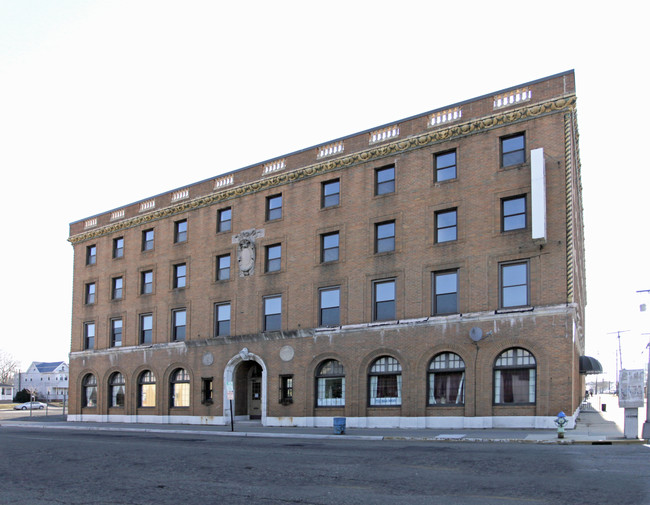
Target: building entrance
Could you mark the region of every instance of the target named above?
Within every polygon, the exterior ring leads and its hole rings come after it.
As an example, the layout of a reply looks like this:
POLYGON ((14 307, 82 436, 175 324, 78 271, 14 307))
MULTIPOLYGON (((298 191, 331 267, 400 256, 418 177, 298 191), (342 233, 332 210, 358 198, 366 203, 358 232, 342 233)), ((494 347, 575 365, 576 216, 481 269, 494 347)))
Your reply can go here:
POLYGON ((263 409, 263 370, 260 364, 252 360, 248 360, 240 363, 234 371, 235 397, 235 415, 242 419, 262 419, 263 409))
POLYGON ((250 419, 261 419, 262 388, 262 369, 256 362, 250 369, 248 375, 248 412, 250 419))

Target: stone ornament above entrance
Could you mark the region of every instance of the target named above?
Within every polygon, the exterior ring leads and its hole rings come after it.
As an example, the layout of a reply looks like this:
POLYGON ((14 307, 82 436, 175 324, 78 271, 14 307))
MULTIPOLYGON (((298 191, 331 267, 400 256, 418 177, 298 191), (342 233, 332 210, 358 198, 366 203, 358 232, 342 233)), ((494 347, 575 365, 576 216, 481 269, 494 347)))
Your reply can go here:
POLYGON ((239 267, 239 276, 244 277, 253 275, 254 273, 256 254, 256 239, 264 237, 264 230, 249 229, 241 232, 232 237, 232 244, 238 244, 237 251, 237 260, 239 267))

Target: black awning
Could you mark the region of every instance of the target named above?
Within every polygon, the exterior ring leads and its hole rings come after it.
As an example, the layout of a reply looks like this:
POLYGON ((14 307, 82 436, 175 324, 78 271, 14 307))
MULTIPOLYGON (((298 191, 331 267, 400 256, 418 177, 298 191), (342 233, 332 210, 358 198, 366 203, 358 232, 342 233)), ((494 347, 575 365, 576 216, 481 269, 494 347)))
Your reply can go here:
POLYGON ((588 375, 593 374, 599 374, 603 373, 602 366, 598 360, 592 357, 588 356, 580 356, 579 361, 579 373, 588 375))

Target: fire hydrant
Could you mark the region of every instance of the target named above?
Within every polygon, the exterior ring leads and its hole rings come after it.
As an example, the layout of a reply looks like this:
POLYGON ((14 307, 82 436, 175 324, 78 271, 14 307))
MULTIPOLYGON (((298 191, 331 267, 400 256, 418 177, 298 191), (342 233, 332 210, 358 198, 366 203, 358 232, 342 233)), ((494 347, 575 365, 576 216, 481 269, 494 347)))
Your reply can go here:
POLYGON ((562 410, 557 416, 557 417, 554 421, 555 423, 558 427, 557 434, 559 439, 563 439, 564 437, 564 427, 568 422, 566 415, 562 410))

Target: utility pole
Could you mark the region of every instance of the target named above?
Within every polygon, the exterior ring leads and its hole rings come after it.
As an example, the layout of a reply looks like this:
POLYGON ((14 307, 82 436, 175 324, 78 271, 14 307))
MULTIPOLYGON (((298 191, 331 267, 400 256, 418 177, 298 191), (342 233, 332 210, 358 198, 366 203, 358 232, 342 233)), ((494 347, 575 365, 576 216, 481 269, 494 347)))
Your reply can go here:
MULTIPOLYGON (((647 346, 649 353, 649 358, 647 374, 646 379, 646 419, 643 425, 642 430, 642 438, 646 439, 650 439, 650 341, 647 346)), ((647 311, 646 310, 646 304, 642 304, 639 309, 643 312, 647 311)), ((650 290, 640 290, 636 293, 650 293, 650 290)), ((647 332, 642 335, 649 335, 647 332)))
POLYGON ((619 394, 619 373, 622 369, 622 358, 621 345, 621 341, 620 337, 621 333, 629 332, 631 330, 619 330, 613 332, 607 333, 610 335, 617 334, 618 342, 618 352, 617 350, 618 358, 616 361, 616 374, 615 378, 616 382, 616 393, 619 394))

